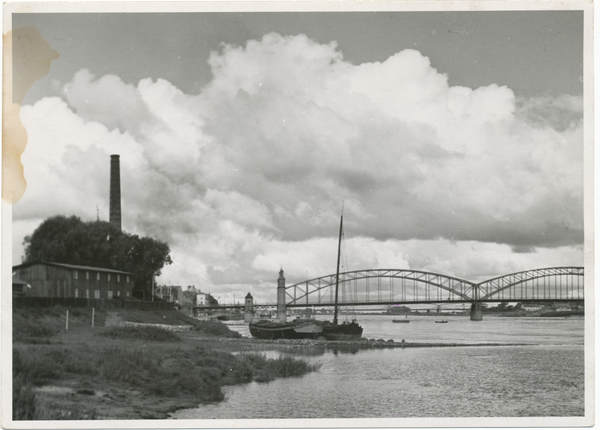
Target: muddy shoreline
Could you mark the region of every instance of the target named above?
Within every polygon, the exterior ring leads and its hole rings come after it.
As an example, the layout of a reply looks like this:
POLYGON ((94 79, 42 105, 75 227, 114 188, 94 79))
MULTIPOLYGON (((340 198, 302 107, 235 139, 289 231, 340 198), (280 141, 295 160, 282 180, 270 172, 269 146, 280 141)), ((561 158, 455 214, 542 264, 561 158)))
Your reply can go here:
POLYGON ((446 343, 410 342, 379 339, 365 339, 346 341, 335 341, 304 339, 278 339, 272 340, 241 337, 243 338, 219 338, 218 342, 223 343, 245 345, 272 345, 278 347, 295 347, 299 346, 306 347, 321 347, 335 349, 370 349, 393 348, 420 348, 443 347, 471 347, 514 346, 531 346, 534 344, 516 343, 446 343))

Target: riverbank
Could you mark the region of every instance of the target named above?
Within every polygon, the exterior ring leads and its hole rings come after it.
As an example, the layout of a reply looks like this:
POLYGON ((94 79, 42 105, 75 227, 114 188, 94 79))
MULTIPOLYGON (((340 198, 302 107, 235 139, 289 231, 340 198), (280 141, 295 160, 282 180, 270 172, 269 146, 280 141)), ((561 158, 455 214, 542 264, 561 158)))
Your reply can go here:
POLYGON ((62 420, 105 419, 161 419, 169 417, 169 413, 181 408, 190 408, 202 403, 224 400, 223 386, 243 384, 253 381, 263 382, 278 378, 299 376, 318 368, 305 360, 288 357, 275 359, 267 358, 249 346, 229 344, 219 340, 240 338, 240 334, 219 323, 197 321, 177 311, 134 311, 119 310, 95 312, 93 328, 91 309, 81 308, 69 309, 69 323, 67 328, 66 308, 50 308, 16 309, 13 315, 13 419, 62 420), (158 324, 168 327, 186 329, 182 331, 168 331, 158 324), (127 323, 151 324, 151 326, 133 326, 127 323))
POLYGON ((301 348, 310 347, 337 350, 343 349, 348 350, 360 350, 390 348, 434 348, 457 347, 473 347, 518 346, 530 346, 533 344, 519 343, 474 343, 410 342, 379 339, 359 339, 351 341, 336 341, 305 339, 277 339, 273 340, 250 338, 243 337, 241 338, 223 338, 219 339, 220 343, 240 346, 244 345, 261 346, 268 346, 276 348, 301 348))

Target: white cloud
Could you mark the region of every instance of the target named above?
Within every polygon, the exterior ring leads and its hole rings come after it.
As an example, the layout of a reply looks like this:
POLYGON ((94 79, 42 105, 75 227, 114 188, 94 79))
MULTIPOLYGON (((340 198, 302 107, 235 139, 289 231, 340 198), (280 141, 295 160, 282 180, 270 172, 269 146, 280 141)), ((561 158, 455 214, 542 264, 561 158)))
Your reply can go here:
POLYGON ((52 97, 22 108, 22 117, 30 138, 23 159, 30 188, 14 209, 15 231, 31 228, 31 222, 62 212, 95 220, 97 205, 102 219, 107 219, 109 154, 121 154, 123 229, 169 242, 175 264, 167 269, 161 280, 231 293, 244 288, 257 297, 274 285, 280 265, 293 280, 320 276, 334 271, 340 210, 344 200, 349 265, 356 269, 381 267, 429 270, 470 279, 548 265, 581 264, 583 229, 581 98, 566 96, 516 100, 511 89, 494 85, 474 89, 449 86, 447 77, 431 67, 429 60, 415 50, 402 51, 383 62, 355 66, 344 61, 335 44, 321 45, 304 36, 284 37, 272 33, 243 47, 224 46, 209 58, 214 78, 197 96, 184 93, 165 80, 143 80, 134 87, 114 76, 95 77, 83 69, 64 88, 65 101, 52 97), (557 109, 568 113, 568 126, 558 121, 557 109))

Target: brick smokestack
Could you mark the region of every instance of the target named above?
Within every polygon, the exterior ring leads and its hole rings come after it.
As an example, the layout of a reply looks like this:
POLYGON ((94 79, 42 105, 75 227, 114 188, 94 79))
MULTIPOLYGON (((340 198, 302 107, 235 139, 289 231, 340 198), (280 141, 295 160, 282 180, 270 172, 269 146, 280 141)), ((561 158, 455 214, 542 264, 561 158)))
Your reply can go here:
POLYGON ((109 222, 122 231, 121 218, 121 201, 120 178, 120 164, 119 155, 111 155, 110 189, 110 197, 109 222))

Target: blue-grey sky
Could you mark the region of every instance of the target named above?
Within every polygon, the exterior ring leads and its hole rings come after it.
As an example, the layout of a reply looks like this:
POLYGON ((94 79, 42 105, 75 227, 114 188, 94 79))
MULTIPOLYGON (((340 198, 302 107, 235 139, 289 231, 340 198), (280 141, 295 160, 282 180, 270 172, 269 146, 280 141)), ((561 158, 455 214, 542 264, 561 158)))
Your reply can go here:
POLYGON ((123 226, 126 231, 155 237, 170 244, 174 261, 158 282, 197 286, 225 297, 250 291, 254 297, 268 299, 281 266, 290 283, 334 271, 339 214, 344 200, 348 270, 384 267, 434 271, 475 281, 532 268, 583 264, 583 11, 527 11, 523 12, 411 12, 14 14, 12 27, 33 26, 59 55, 47 75, 35 84, 24 99, 21 116, 30 140, 22 158, 29 188, 13 210, 14 264, 20 262, 22 238, 49 216, 75 214, 86 220, 108 217, 108 155, 121 154, 123 226))
POLYGON ((385 60, 402 49, 415 49, 430 58, 433 67, 449 76, 449 84, 475 88, 493 83, 510 87, 518 95, 530 96, 545 93, 578 95, 582 93, 583 47, 583 11, 527 11, 523 12, 369 12, 245 13, 216 13, 38 14, 13 14, 13 26, 35 26, 62 58, 53 63, 51 73, 30 92, 27 101, 52 93, 51 80, 66 82, 83 66, 95 75, 116 74, 125 82, 135 84, 144 78, 164 78, 186 93, 197 93, 212 78, 207 62, 210 51, 217 50, 222 42, 242 46, 250 39, 258 39, 271 32, 287 35, 305 34, 321 44, 335 41, 345 60, 353 64, 385 60))

